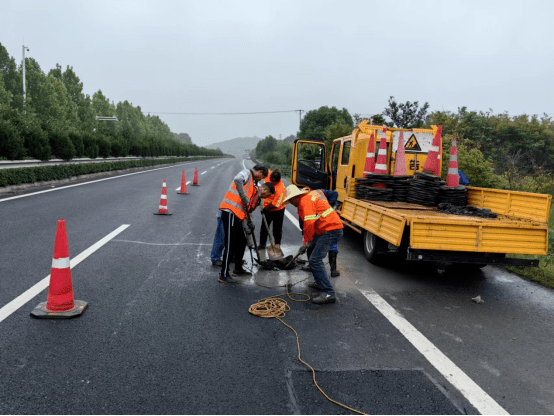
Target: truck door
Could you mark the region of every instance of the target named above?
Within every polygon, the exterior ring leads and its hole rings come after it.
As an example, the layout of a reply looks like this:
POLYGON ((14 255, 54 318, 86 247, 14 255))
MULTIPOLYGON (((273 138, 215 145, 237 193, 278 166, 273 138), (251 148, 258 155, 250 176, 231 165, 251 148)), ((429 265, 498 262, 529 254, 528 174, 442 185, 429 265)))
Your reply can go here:
POLYGON ((345 140, 342 144, 341 149, 338 160, 337 174, 337 178, 336 191, 338 192, 340 201, 344 201, 347 193, 347 182, 352 176, 351 168, 349 166, 352 140, 345 140))
POLYGON ((315 141, 306 141, 297 139, 294 143, 292 156, 291 173, 291 183, 301 187, 307 186, 313 189, 328 189, 330 173, 327 170, 327 166, 326 147, 324 143, 315 141))

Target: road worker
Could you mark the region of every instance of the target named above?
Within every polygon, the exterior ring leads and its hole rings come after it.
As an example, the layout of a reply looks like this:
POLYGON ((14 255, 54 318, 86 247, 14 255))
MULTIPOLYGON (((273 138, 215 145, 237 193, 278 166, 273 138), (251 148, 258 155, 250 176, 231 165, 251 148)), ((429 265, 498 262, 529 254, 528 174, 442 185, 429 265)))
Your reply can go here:
MULTIPOLYGON (((221 216, 225 234, 223 258, 222 259, 222 268, 218 280, 223 283, 230 284, 235 284, 239 283, 229 275, 230 262, 234 262, 233 276, 248 276, 252 274, 243 269, 243 258, 246 245, 246 238, 243 226, 243 222, 247 217, 247 207, 251 199, 256 193, 256 188, 255 183, 267 177, 268 173, 268 167, 257 163, 252 169, 245 169, 239 172, 233 180, 219 208, 222 211, 221 216)), ((248 225, 253 233, 254 229, 254 225, 251 221, 248 225)))
POLYGON ((313 303, 319 304, 334 303, 336 299, 335 292, 327 274, 323 261, 331 246, 339 242, 343 234, 343 225, 339 216, 330 205, 321 191, 308 192, 308 188, 301 190, 295 185, 289 185, 286 189, 285 202, 289 202, 297 208, 299 217, 303 219, 303 243, 298 253, 305 253, 308 247, 314 245, 313 250, 309 258, 309 262, 315 281, 307 286, 322 292, 319 296, 312 299, 313 303), (314 243, 314 236, 318 236, 314 243))
MULTIPOLYGON (((331 277, 336 277, 340 276, 340 272, 338 272, 337 268, 338 244, 333 244, 330 248, 328 255, 330 268, 331 272, 331 277)), ((317 190, 319 197, 325 197, 331 206, 331 207, 335 208, 337 202, 338 196, 338 192, 331 190, 317 190)), ((309 264, 301 268, 304 271, 311 272, 311 268, 309 264)), ((312 247, 307 249, 307 254, 308 258, 309 258, 313 249, 313 245, 312 247)), ((299 218, 299 225, 301 230, 303 230, 303 222, 302 218, 299 218)), ((314 238, 314 243, 317 238, 317 234, 314 238)))
MULTIPOLYGON (((279 251, 282 237, 282 230, 284 215, 285 204, 282 203, 285 196, 285 186, 281 178, 281 173, 277 168, 273 171, 269 171, 269 176, 265 179, 265 183, 271 183, 275 189, 274 195, 270 198, 265 198, 263 204, 262 215, 264 215, 267 222, 267 228, 270 228, 273 223, 274 250, 279 251)), ((262 218, 262 224, 260 230, 259 250, 265 250, 268 233, 262 218)))

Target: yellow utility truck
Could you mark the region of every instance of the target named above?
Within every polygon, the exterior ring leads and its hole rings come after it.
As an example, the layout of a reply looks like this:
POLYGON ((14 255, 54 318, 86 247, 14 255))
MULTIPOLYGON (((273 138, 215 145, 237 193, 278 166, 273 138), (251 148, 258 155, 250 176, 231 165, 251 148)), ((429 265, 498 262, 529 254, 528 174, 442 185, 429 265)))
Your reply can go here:
MULTIPOLYGON (((290 181, 300 187, 334 190, 338 192, 338 211, 344 224, 362 235, 365 255, 372 264, 378 264, 392 253, 410 261, 434 261, 442 270, 446 265, 462 263, 478 268, 490 264, 505 264, 521 266, 538 266, 538 260, 509 258, 506 254, 546 255, 548 250, 548 222, 551 200, 551 195, 466 186, 467 206, 491 210, 497 218, 485 218, 440 212, 437 207, 406 202, 386 201, 373 201, 369 198, 356 198, 356 183, 366 176, 364 172, 370 138, 374 136, 376 158, 382 140, 386 141, 386 165, 389 176, 394 173, 400 133, 403 132, 406 170, 406 175, 411 175, 422 170, 437 130, 436 125, 429 129, 398 129, 372 125, 365 121, 357 126, 351 135, 333 140, 329 159, 325 144, 319 141, 296 140, 293 149, 290 181)), ((442 156, 442 142, 438 154, 442 156)))

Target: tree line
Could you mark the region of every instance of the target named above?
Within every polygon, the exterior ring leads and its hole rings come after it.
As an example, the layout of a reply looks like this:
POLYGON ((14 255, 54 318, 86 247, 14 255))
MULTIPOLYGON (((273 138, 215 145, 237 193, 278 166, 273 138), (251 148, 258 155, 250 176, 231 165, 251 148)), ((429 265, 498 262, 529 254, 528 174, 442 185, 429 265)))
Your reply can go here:
MULTIPOLYGON (((433 125, 443 125, 443 176, 446 175, 452 138, 457 138, 458 160, 459 169, 465 172, 473 186, 550 193, 554 193, 554 122, 546 113, 541 116, 524 114, 511 117, 508 113, 496 114, 492 111, 471 111, 464 107, 458 108, 457 112, 443 111, 430 112, 428 103, 420 105, 419 101, 399 103, 391 96, 383 112, 365 118, 357 114, 351 115, 346 108, 339 109, 325 106, 307 112, 300 125, 298 139, 326 142, 328 150, 334 139, 350 135, 356 125, 367 118, 371 124, 402 128, 429 128, 433 125)), ((292 144, 286 140, 280 141, 269 136, 257 144, 256 153, 259 158, 269 164, 290 164, 292 144)))
POLYGON ((91 96, 83 93, 83 84, 70 66, 64 70, 59 64, 46 74, 34 58, 25 58, 26 98, 24 102, 22 65, 18 65, 0 42, 0 158, 15 160, 30 158, 44 160, 59 158, 67 160, 77 157, 110 157, 138 156, 145 157, 168 156, 222 156, 221 150, 208 149, 194 145, 189 135, 185 133, 174 134, 158 116, 144 115, 139 106, 134 106, 127 101, 114 104, 99 90, 91 96), (98 120, 96 116, 105 117, 117 116, 118 122, 98 120))

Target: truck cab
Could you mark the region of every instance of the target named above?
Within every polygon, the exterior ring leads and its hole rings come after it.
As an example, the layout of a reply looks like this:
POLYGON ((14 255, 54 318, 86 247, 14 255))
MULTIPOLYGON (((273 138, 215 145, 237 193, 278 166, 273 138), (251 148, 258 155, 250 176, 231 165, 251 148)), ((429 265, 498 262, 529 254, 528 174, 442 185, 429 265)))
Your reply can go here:
POLYGON ((330 150, 330 157, 327 157, 328 151, 324 142, 305 140, 296 140, 294 144, 291 171, 291 182, 299 186, 306 186, 312 189, 328 189, 338 191, 338 201, 343 202, 347 196, 350 184, 354 178, 361 178, 365 176, 364 168, 369 153, 368 148, 373 140, 375 160, 378 158, 382 140, 386 142, 384 149, 387 169, 387 173, 393 175, 395 168, 396 156, 401 136, 405 153, 406 175, 413 175, 415 171, 421 171, 433 142, 433 138, 437 131, 437 125, 429 129, 408 129, 388 128, 384 126, 370 125, 366 119, 356 127, 351 135, 335 139, 330 150))

